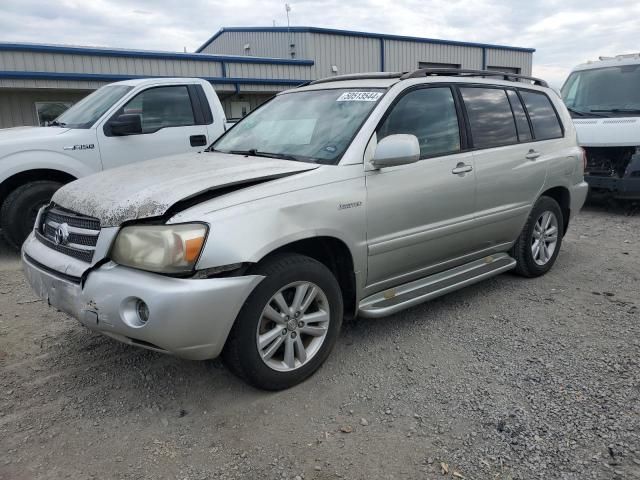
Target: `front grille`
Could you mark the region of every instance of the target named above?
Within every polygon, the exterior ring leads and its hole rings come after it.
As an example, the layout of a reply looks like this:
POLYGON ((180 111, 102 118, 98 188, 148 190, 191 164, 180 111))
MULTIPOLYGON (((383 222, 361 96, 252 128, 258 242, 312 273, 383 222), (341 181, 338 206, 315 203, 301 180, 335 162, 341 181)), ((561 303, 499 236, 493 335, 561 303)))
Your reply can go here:
POLYGON ((43 213, 35 233, 38 240, 52 249, 88 263, 92 261, 100 230, 100 223, 98 219, 78 214, 62 209, 55 205, 50 205, 43 213))

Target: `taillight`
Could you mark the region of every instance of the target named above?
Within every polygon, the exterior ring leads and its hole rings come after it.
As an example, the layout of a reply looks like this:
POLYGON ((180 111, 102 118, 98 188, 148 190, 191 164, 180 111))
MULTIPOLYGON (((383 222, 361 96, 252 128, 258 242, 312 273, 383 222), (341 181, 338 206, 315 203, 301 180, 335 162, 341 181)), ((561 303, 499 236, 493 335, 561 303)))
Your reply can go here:
POLYGON ((583 171, 586 171, 587 165, 587 153, 585 148, 581 148, 582 152, 583 167, 583 171))

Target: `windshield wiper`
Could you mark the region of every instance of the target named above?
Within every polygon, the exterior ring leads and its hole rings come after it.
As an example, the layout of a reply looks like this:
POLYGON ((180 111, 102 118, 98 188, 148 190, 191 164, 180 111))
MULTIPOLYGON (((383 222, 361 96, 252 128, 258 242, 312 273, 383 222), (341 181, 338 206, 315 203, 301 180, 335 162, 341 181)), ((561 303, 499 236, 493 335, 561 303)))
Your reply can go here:
POLYGON ((636 108, 613 108, 609 109, 591 109, 590 112, 596 112, 615 113, 640 113, 640 109, 636 108))
POLYGON ((273 158, 286 160, 299 161, 303 161, 302 159, 296 156, 288 154, 277 153, 273 152, 263 152, 256 149, 250 149, 248 150, 232 150, 226 153, 241 155, 261 157, 268 158, 273 158))
POLYGON ((65 127, 66 125, 66 123, 57 121, 58 120, 56 120, 49 122, 48 126, 54 126, 65 127))
POLYGON ((583 111, 575 109, 571 107, 567 107, 567 108, 570 112, 583 117, 606 117, 605 115, 601 115, 596 113, 592 113, 595 111, 591 110, 588 112, 583 111))

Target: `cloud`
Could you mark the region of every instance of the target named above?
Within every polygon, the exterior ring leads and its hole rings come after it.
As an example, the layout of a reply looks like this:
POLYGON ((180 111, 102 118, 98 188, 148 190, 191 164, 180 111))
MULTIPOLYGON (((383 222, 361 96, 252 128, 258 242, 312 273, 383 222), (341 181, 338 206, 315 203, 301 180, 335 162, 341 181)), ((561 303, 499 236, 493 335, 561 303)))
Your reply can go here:
MULTIPOLYGON (((510 45, 537 48, 534 58, 534 74, 545 78, 558 87, 574 65, 599 56, 633 52, 640 44, 640 31, 637 26, 640 15, 640 3, 635 0, 611 0, 605 3, 598 0, 520 0, 400 0, 393 3, 386 0, 290 0, 292 25, 316 26, 510 45)), ((233 2, 197 0, 58 0, 2 0, 0 7, 0 40, 182 51, 193 51, 222 26, 256 26, 287 25, 283 1, 237 0, 233 2)))

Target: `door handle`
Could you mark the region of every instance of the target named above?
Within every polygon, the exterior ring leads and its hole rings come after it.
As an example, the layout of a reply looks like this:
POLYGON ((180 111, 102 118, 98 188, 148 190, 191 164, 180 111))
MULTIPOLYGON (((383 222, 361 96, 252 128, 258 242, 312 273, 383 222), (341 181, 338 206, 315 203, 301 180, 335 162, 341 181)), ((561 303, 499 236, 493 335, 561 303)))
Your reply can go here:
POLYGON ((535 149, 530 149, 528 153, 525 156, 526 159, 531 160, 536 160, 539 156, 540 158, 540 153, 534 150, 535 149))
POLYGON ((190 137, 190 145, 193 147, 201 146, 205 146, 207 144, 207 140, 206 135, 193 135, 191 136, 190 137))
POLYGON ((461 162, 456 165, 457 166, 451 170, 452 174, 456 174, 457 175, 467 173, 472 171, 473 167, 470 165, 461 162))

